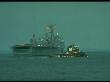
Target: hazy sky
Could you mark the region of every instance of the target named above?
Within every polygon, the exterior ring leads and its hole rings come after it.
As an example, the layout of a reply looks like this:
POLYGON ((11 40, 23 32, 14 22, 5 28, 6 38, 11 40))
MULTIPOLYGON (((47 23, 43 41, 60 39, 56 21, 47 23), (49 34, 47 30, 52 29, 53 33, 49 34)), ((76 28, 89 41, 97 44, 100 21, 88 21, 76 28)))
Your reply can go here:
POLYGON ((66 46, 72 43, 76 43, 80 48, 82 50, 110 50, 110 6, 110 2, 0 2, 0 50, 12 50, 9 48, 15 44, 28 43, 33 33, 37 34, 36 35, 36 37, 43 36, 44 32, 44 27, 49 24, 56 24, 56 31, 58 31, 60 36, 61 35, 64 38, 66 46))

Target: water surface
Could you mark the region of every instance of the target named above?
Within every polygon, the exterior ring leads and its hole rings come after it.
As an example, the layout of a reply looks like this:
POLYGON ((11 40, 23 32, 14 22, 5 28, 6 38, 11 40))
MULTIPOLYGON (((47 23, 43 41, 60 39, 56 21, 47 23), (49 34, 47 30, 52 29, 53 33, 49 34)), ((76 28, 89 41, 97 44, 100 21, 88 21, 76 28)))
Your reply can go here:
POLYGON ((31 57, 16 57, 12 55, 11 56, 7 55, 9 56, 0 56, 0 80, 12 80, 16 81, 19 80, 24 80, 26 81, 33 80, 31 81, 38 80, 36 81, 41 80, 39 81, 43 80, 47 81, 52 80, 59 80, 63 81, 68 80, 77 81, 93 81, 95 80, 106 81, 110 80, 110 53, 108 52, 99 53, 93 52, 95 53, 87 53, 89 57, 87 58, 53 58, 39 57, 35 56, 31 57))

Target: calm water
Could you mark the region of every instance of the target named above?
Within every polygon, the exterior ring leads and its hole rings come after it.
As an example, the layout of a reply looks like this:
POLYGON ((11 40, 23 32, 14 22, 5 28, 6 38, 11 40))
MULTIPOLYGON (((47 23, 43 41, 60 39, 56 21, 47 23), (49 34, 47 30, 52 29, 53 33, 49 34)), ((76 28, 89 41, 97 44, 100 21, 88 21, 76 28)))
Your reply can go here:
POLYGON ((77 81, 76 80, 81 81, 85 80, 86 81, 91 81, 98 80, 105 81, 110 80, 110 53, 108 52, 109 53, 105 52, 107 53, 88 53, 89 58, 54 58, 36 57, 23 57, 5 56, 0 56, 0 80, 28 80, 26 81, 33 80, 62 80, 60 81, 69 80, 77 81))

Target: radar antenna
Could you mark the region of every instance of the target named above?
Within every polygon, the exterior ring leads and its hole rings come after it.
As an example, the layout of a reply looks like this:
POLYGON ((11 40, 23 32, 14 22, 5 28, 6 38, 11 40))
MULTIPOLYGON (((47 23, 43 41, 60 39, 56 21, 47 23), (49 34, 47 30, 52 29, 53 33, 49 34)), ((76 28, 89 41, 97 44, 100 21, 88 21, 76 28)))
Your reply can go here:
POLYGON ((46 32, 53 33, 55 29, 55 26, 57 25, 47 25, 46 30, 46 32))

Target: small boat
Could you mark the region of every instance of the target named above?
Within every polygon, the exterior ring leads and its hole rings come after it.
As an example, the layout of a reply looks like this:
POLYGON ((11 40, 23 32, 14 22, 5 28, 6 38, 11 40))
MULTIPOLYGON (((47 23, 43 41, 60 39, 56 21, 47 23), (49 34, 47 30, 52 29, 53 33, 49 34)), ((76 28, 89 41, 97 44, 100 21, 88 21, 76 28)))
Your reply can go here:
POLYGON ((72 44, 67 47, 67 51, 65 53, 57 54, 57 57, 88 57, 88 55, 84 52, 80 51, 78 46, 76 46, 73 44, 72 44))

